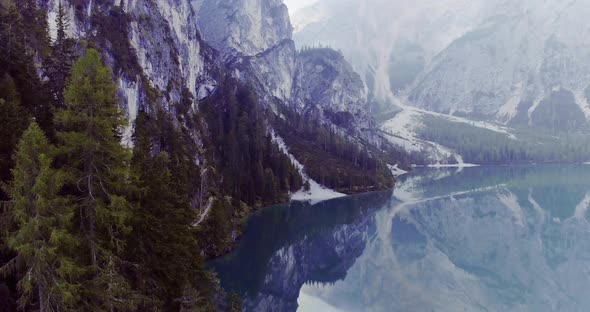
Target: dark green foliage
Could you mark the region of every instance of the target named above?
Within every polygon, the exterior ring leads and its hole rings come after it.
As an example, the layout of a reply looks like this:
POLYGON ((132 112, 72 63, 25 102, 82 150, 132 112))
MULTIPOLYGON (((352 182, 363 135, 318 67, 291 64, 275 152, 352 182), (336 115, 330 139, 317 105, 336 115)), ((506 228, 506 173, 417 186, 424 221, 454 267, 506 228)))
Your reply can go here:
POLYGON ((290 152, 302 163, 310 176, 321 184, 345 193, 355 193, 387 189, 393 187, 394 180, 385 163, 376 155, 359 143, 350 141, 329 127, 323 125, 317 120, 310 116, 300 115, 285 109, 280 112, 286 117, 282 118, 274 118, 274 125, 290 148, 290 152))
MULTIPOLYGON (((3 1, 0 7, 0 184, 7 183, 12 177, 10 170, 15 166, 13 156, 16 144, 33 117, 39 125, 51 139, 53 131, 50 96, 39 78, 34 58, 35 54, 42 58, 47 55, 49 43, 47 34, 45 30, 46 24, 45 12, 37 6, 36 1, 28 0, 21 1, 3 1)), ((4 275, 7 285, 2 290, 10 292, 3 300, 9 311, 14 311, 16 307, 16 274, 4 275)), ((7 247, 4 238, 0 239, 0 263, 5 263, 15 256, 7 247)), ((0 187, 0 203, 8 199, 7 195, 0 187)), ((2 223, 4 230, 11 229, 6 217, 2 223)), ((8 211, 3 211, 5 217, 8 211)))
MULTIPOLYGON (((11 177, 10 168, 13 168, 13 152, 20 137, 28 123, 28 115, 21 106, 20 95, 17 93, 15 84, 11 77, 6 74, 0 80, 0 181, 8 181, 11 177)), ((4 200, 7 198, 1 190, 0 193, 0 200, 4 200)))
POLYGON ((18 301, 19 308, 25 310, 36 308, 42 311, 53 311, 66 310, 74 306, 80 285, 74 282, 82 271, 68 255, 77 244, 77 240, 68 230, 73 211, 66 199, 58 195, 64 180, 63 174, 52 168, 53 151, 47 139, 37 124, 33 122, 20 141, 15 158, 17 167, 13 170, 14 180, 7 189, 10 199, 9 217, 16 229, 7 235, 8 246, 16 253, 16 257, 0 268, 4 275, 9 271, 16 272, 19 266, 26 268, 17 285, 21 295, 18 301))
MULTIPOLYGON (((173 107, 158 107, 164 96, 150 86, 138 63, 128 39, 129 16, 118 7, 99 0, 102 9, 93 11, 89 45, 100 48, 118 76, 139 80, 145 112, 138 114, 134 153, 121 145, 121 132, 126 126, 125 116, 118 106, 117 91, 112 72, 103 63, 98 51, 90 49, 82 59, 72 66, 77 43, 65 35, 68 22, 62 8, 58 13, 57 38, 53 43, 48 41, 45 14, 33 0, 23 0, 0 8, 0 128, 0 178, 4 183, 13 178, 9 170, 15 167, 12 156, 19 139, 32 119, 39 125, 34 131, 37 137, 46 136, 41 145, 27 144, 37 172, 29 171, 28 187, 18 187, 18 193, 28 191, 29 199, 26 206, 38 208, 45 214, 50 211, 37 235, 31 236, 31 217, 2 219, 3 238, 0 242, 0 259, 2 266, 18 255, 22 268, 0 282, 0 306, 14 312, 16 298, 24 295, 21 306, 28 310, 37 309, 40 301, 52 306, 79 311, 188 311, 211 310, 215 286, 212 277, 203 270, 203 258, 226 253, 239 233, 238 229, 253 208, 288 200, 288 192, 299 190, 304 184, 298 171, 269 134, 268 120, 275 114, 261 107, 253 91, 227 78, 212 97, 200 104, 200 113, 193 110, 194 98, 187 88, 182 91, 180 102, 173 107), (45 259, 48 264, 36 277, 25 280, 16 295, 16 282, 24 277, 22 273, 38 264, 25 259, 30 256, 45 259), (45 288, 54 299, 40 300, 33 296, 39 280, 53 282, 45 288), (199 224, 195 223, 209 206, 210 211, 199 224), (39 247, 38 242, 46 243, 52 254, 39 247), (20 231, 28 232, 14 240, 11 235, 20 231), (57 143, 55 162, 52 147, 49 142, 57 143)), ((321 155, 324 164, 332 157, 339 169, 348 170, 349 160, 345 154, 352 150, 360 171, 379 170, 376 161, 332 135, 321 155)), ((236 311, 240 308, 239 298, 231 297, 227 307, 236 311)), ((10 187, 13 200, 19 180, 16 174, 10 187)), ((2 214, 12 213, 10 202, 2 205, 2 214)), ((78 11, 87 3, 77 0, 72 2, 78 11)), ((333 116, 344 123, 349 116, 333 116)), ((8 199, 8 194, 0 193, 0 201, 8 199)), ((308 148, 319 148, 311 139, 308 148)))
POLYGON ((532 125, 545 128, 546 131, 555 134, 559 134, 559 132, 570 133, 583 129, 588 130, 586 119, 583 112, 576 103, 576 100, 572 92, 564 90, 551 92, 551 95, 541 101, 530 115, 532 125))
POLYGON ((462 123, 451 122, 437 118, 426 117, 423 122, 427 126, 420 132, 421 138, 438 143, 456 150, 466 162, 480 164, 508 164, 537 162, 541 163, 562 162, 582 162, 590 159, 590 140, 585 133, 564 133, 544 132, 540 130, 534 132, 530 130, 522 129, 516 133, 517 139, 512 139, 504 134, 462 123))
MULTIPOLYGON (((206 281, 202 269, 202 258, 191 222, 195 216, 186 193, 185 181, 176 178, 173 173, 183 169, 180 163, 171 160, 167 153, 162 152, 152 157, 153 145, 150 130, 150 120, 143 114, 138 121, 136 129, 134 155, 132 163, 134 174, 138 178, 135 184, 138 188, 136 203, 133 219, 133 230, 129 239, 126 259, 134 264, 131 278, 140 295, 139 311, 179 311, 181 303, 179 298, 187 299, 187 290, 201 288, 199 281, 206 281)), ((205 293, 201 291, 194 299, 204 300, 205 293)))
POLYGON ((201 110, 208 124, 213 147, 213 153, 216 160, 219 175, 224 177, 221 187, 224 194, 231 195, 234 200, 234 206, 239 207, 239 203, 243 202, 250 206, 258 206, 271 204, 287 200, 288 192, 300 189, 302 183, 301 178, 289 158, 282 153, 266 130, 265 120, 267 113, 260 106, 253 92, 249 88, 239 85, 229 78, 224 81, 220 91, 201 105, 201 110))
POLYGON ((111 71, 103 64, 97 51, 91 49, 74 65, 71 78, 65 93, 66 107, 56 113, 56 124, 58 128, 59 151, 64 170, 69 175, 68 186, 77 205, 77 218, 80 222, 81 234, 85 241, 86 257, 82 261, 90 267, 90 277, 84 288, 85 292, 83 296, 88 304, 98 309, 113 310, 127 310, 134 306, 134 299, 129 286, 121 274, 122 258, 126 237, 130 231, 129 222, 132 211, 126 196, 129 175, 128 164, 132 153, 120 144, 120 130, 127 124, 123 113, 117 104, 116 87, 111 78, 111 71))
POLYGON ((227 311, 230 312, 239 312, 243 310, 243 303, 241 298, 237 294, 233 293, 229 296, 229 301, 227 311))
POLYGON ((36 0, 17 0, 15 2, 16 6, 22 17, 23 21, 26 26, 26 42, 27 46, 37 53, 38 53, 39 57, 43 59, 49 54, 49 47, 50 41, 47 29, 47 14, 45 10, 38 5, 36 0))
POLYGON ((232 205, 231 198, 223 198, 214 200, 210 213, 200 232, 201 244, 207 256, 212 257, 221 255, 227 252, 232 245, 232 240, 231 233, 234 226, 232 220, 232 214, 234 209, 232 205))
POLYGON ((202 245, 207 256, 219 255, 228 251, 236 234, 235 229, 241 225, 252 207, 260 207, 288 200, 289 192, 299 190, 302 185, 302 178, 290 159, 283 153, 267 131, 266 121, 268 113, 262 108, 253 92, 230 78, 225 78, 215 94, 200 104, 200 112, 207 125, 209 134, 205 143, 208 148, 208 159, 213 159, 215 170, 211 170, 211 176, 208 180, 219 181, 216 186, 218 192, 209 216, 201 228, 202 245))

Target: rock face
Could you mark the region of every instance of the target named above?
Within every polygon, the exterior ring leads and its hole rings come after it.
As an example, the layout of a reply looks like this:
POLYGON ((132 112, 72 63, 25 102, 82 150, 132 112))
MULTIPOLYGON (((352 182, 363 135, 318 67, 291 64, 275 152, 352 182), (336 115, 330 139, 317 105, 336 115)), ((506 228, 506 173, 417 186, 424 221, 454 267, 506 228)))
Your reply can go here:
POLYGON ((560 123, 556 121, 576 115, 590 119, 590 108, 586 94, 590 81, 590 68, 585 60, 590 50, 586 44, 590 34, 584 26, 590 7, 580 2, 544 1, 538 0, 516 1, 471 1, 455 0, 433 1, 424 0, 408 4, 401 1, 320 0, 314 7, 300 11, 293 19, 296 31, 294 38, 301 46, 322 44, 341 49, 346 57, 361 74, 374 101, 374 110, 388 110, 391 105, 409 98, 408 104, 436 112, 464 116, 518 126, 530 126, 559 131, 579 130, 587 127, 587 122, 560 123))
POLYGON ((198 26, 205 40, 221 53, 231 72, 241 80, 254 86, 258 91, 259 96, 270 106, 290 101, 296 53, 293 41, 291 39, 292 31, 287 8, 280 0, 254 0, 240 1, 200 0, 193 4, 198 14, 198 26))
POLYGON ((339 53, 330 49, 311 50, 298 53, 292 40, 292 29, 287 8, 280 0, 258 0, 238 1, 202 0, 193 4, 198 13, 198 24, 205 40, 213 45, 225 58, 234 75, 251 84, 257 89, 260 97, 271 107, 278 105, 287 105, 302 113, 312 113, 323 121, 354 135, 359 137, 369 129, 373 130, 377 128, 367 113, 367 92, 361 79, 339 53))
POLYGON ((227 55, 233 55, 238 54, 246 56, 254 56, 264 52, 280 44, 285 40, 291 40, 292 30, 287 8, 281 0, 196 0, 194 6, 199 13, 198 24, 200 29, 204 35, 206 41, 216 49, 227 55))
MULTIPOLYGON (((89 38, 99 44, 105 60, 113 70, 120 88, 120 95, 126 107, 129 122, 132 126, 139 110, 150 110, 149 104, 156 104, 169 110, 175 111, 175 104, 180 102, 183 90, 187 90, 198 100, 205 98, 215 89, 216 83, 214 78, 217 65, 213 60, 216 53, 203 42, 197 30, 195 13, 189 2, 181 0, 161 1, 126 1, 116 0, 112 2, 99 2, 89 1, 78 3, 63 1, 70 23, 69 36, 79 39, 89 38), (147 99, 149 90, 153 90, 161 96, 147 99)), ((56 29, 55 20, 57 13, 59 1, 53 0, 44 0, 42 4, 47 8, 50 34, 55 37, 56 29)), ((125 131, 124 142, 131 144, 132 127, 125 131)))
POLYGON ((294 38, 298 45, 309 46, 326 45, 341 50, 368 86, 373 103, 374 113, 387 110, 389 104, 394 103, 397 90, 405 88, 422 70, 426 63, 456 39, 468 31, 477 20, 485 2, 479 1, 449 0, 437 1, 429 0, 415 1, 410 4, 402 0, 321 0, 313 6, 296 13, 293 19, 295 30, 294 38))
POLYGON ((367 130, 375 126, 368 114, 369 109, 366 89, 361 78, 344 59, 343 55, 331 49, 313 49, 299 52, 295 79, 295 86, 292 98, 297 109, 304 111, 318 109, 329 120, 335 124, 359 135, 363 129, 367 130))
MULTIPOLYGON (((173 111, 182 98, 183 90, 188 90, 196 101, 194 107, 216 89, 218 72, 225 71, 256 89, 259 97, 267 107, 275 109, 279 105, 286 105, 301 113, 311 113, 325 122, 356 136, 377 128, 367 113, 367 92, 360 78, 337 52, 328 49, 298 53, 292 40, 293 30, 286 7, 281 0, 201 0, 191 1, 183 0, 161 1, 146 0, 128 1, 117 0, 112 2, 65 2, 70 22, 69 35, 76 38, 93 38, 102 45, 105 59, 114 70, 131 125, 140 110, 144 110, 150 87, 160 94, 159 105, 173 111)), ((55 37, 58 0, 43 0, 49 14, 50 33, 55 37)), ((132 129, 126 130, 126 141, 130 141, 132 129)))

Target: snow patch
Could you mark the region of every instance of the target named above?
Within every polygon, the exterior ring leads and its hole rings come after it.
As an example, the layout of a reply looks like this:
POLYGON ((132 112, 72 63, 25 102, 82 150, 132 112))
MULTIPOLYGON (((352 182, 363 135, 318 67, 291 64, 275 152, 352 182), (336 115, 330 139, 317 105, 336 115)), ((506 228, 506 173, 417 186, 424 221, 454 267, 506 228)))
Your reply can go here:
POLYGON ((512 129, 493 123, 481 121, 475 121, 459 117, 436 113, 405 105, 400 102, 399 106, 403 109, 391 119, 382 124, 380 128, 384 133, 389 142, 400 147, 409 152, 419 152, 428 155, 430 162, 441 165, 458 167, 473 166, 472 164, 464 164, 462 156, 457 153, 453 150, 435 142, 427 141, 419 138, 418 129, 425 127, 423 120, 424 116, 430 116, 446 120, 450 122, 467 124, 471 126, 499 133, 506 135, 510 139, 517 140, 517 137, 512 133, 512 129), (446 165, 453 157, 459 165, 446 165))
POLYGON ((408 171, 406 171, 400 168, 398 164, 393 165, 387 164, 388 167, 392 173, 394 177, 397 177, 408 173, 408 171))
POLYGON ((196 97, 197 101, 201 101, 207 98, 214 92, 217 87, 217 85, 212 83, 206 83, 199 85, 197 88, 196 97))
POLYGON ((311 203, 312 205, 326 200, 344 197, 348 195, 340 193, 325 187, 319 184, 311 178, 307 177, 310 187, 309 191, 301 190, 291 195, 291 200, 296 201, 306 201, 311 203))
POLYGON ((310 187, 308 191, 302 189, 295 193, 291 194, 291 200, 296 201, 306 201, 311 202, 312 205, 319 202, 347 196, 346 194, 340 193, 321 185, 309 177, 305 171, 304 166, 290 153, 286 144, 283 139, 274 132, 272 129, 270 132, 273 142, 277 144, 280 150, 289 157, 294 166, 296 167, 303 179, 304 183, 308 182, 310 187))

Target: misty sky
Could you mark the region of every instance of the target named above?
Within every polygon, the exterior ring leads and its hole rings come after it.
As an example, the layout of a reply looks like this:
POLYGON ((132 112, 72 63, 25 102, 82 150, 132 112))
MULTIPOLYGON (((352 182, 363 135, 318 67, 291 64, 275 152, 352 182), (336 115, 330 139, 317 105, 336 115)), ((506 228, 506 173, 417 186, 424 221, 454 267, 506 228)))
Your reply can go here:
POLYGON ((309 5, 317 1, 318 0, 284 0, 284 3, 288 6, 290 14, 292 14, 301 8, 309 5))

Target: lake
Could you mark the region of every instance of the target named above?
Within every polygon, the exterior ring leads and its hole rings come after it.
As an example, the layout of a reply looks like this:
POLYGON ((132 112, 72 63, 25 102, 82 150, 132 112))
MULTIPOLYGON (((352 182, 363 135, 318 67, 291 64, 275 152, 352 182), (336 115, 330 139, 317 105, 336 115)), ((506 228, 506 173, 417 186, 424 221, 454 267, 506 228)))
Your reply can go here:
POLYGON ((251 217, 245 229, 244 236, 232 253, 211 263, 225 289, 243 295, 245 311, 590 311, 590 165, 542 165, 432 169, 420 169, 400 178, 394 191, 347 197, 315 204, 297 203, 268 208, 251 217))

